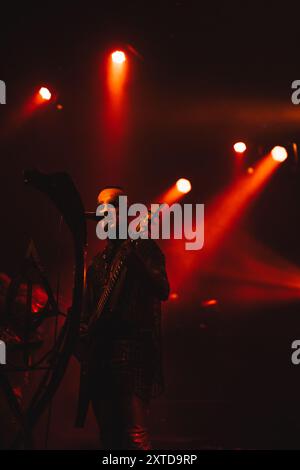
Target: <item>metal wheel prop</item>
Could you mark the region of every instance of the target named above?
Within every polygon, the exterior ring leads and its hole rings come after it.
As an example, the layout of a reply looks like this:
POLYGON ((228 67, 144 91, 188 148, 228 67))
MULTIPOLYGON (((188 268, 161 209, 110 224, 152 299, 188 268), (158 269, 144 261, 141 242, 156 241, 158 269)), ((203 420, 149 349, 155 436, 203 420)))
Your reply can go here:
POLYGON ((79 194, 70 177, 65 173, 44 174, 38 171, 34 170, 24 172, 24 179, 25 183, 45 194, 57 208, 70 231, 73 240, 74 268, 72 302, 67 314, 62 314, 59 310, 54 296, 44 271, 39 262, 33 243, 31 242, 26 258, 19 275, 11 282, 7 293, 4 323, 1 336, 10 335, 9 329, 4 326, 9 325, 9 321, 12 314, 16 297, 21 284, 25 282, 26 288, 25 310, 22 333, 16 345, 21 352, 22 360, 22 365, 7 361, 6 365, 0 367, 0 388, 6 399, 12 413, 18 424, 18 430, 11 443, 8 447, 14 449, 32 447, 32 432, 37 422, 53 398, 61 382, 74 349, 78 338, 83 299, 85 276, 86 235, 86 224, 83 205, 79 194), (65 315, 64 324, 57 333, 51 347, 36 361, 32 360, 31 352, 33 348, 38 346, 39 340, 36 329, 46 320, 51 317, 57 322, 59 315, 65 315), (26 408, 21 407, 17 396, 9 378, 11 373, 39 371, 39 380, 26 408), (36 282, 42 286, 47 295, 47 304, 40 312, 33 316, 32 307, 33 286, 36 282))

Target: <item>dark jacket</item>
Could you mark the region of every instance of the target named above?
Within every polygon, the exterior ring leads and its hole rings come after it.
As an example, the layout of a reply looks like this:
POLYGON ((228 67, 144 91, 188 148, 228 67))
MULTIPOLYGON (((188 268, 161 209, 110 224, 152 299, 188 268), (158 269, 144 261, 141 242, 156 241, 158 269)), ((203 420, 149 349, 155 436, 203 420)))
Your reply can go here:
POLYGON ((104 286, 120 255, 128 254, 126 267, 113 292, 107 307, 102 316, 99 323, 99 329, 96 333, 94 342, 91 346, 89 360, 89 375, 92 393, 110 393, 114 387, 135 393, 145 399, 155 396, 161 391, 163 386, 161 342, 161 301, 167 299, 169 294, 169 286, 165 266, 165 258, 159 247, 153 240, 140 239, 133 250, 128 242, 110 241, 104 251, 96 256, 87 273, 86 315, 87 319, 95 308, 104 286))

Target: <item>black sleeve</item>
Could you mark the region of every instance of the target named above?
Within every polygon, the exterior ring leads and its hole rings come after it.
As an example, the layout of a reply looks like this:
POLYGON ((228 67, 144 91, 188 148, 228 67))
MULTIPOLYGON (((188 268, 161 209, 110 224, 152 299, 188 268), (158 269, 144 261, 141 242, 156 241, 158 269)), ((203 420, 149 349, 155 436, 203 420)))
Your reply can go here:
POLYGON ((153 288, 156 296, 161 300, 167 300, 168 298, 170 289, 165 264, 165 257, 156 243, 150 239, 140 239, 133 250, 135 263, 140 271, 145 275, 153 288))

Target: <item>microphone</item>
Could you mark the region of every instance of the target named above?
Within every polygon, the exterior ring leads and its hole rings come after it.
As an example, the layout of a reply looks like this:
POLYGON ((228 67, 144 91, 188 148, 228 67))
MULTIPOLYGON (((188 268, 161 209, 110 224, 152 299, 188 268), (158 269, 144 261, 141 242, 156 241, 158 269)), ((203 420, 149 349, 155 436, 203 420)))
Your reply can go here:
POLYGON ((85 217, 86 219, 95 221, 99 221, 105 216, 101 215, 96 215, 96 212, 85 212, 85 217))

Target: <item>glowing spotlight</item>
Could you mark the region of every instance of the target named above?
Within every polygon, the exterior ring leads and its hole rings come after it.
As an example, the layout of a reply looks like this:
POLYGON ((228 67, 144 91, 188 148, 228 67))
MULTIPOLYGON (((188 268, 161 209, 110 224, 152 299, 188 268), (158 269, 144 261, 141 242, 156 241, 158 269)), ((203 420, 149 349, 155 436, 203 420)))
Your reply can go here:
POLYGON ((243 142, 239 142, 235 143, 233 147, 236 153, 237 153, 241 154, 245 152, 247 148, 245 143, 243 142))
POLYGON ((121 64, 125 62, 126 61, 126 57, 124 52, 122 51, 117 50, 111 54, 112 60, 115 64, 121 64))
POLYGON ((44 87, 41 87, 39 91, 39 94, 40 96, 43 100, 48 101, 50 100, 52 95, 48 88, 44 87))
POLYGON ((204 307, 209 307, 216 306, 218 303, 217 299, 206 299, 208 300, 203 300, 201 304, 203 308, 204 307))
POLYGON ((174 292, 172 293, 170 293, 169 299, 172 300, 178 300, 179 298, 179 297, 178 293, 174 292))
POLYGON ((272 149, 271 154, 271 155, 274 161, 281 162, 285 161, 287 159, 288 155, 287 151, 284 147, 280 146, 276 146, 272 149))
POLYGON ((166 192, 159 197, 159 200, 162 202, 170 205, 179 200, 187 193, 192 190, 191 189, 191 184, 189 180, 184 178, 180 178, 177 182, 172 185, 166 192))
POLYGON ((191 189, 191 184, 189 180, 184 178, 180 178, 176 183, 176 187, 179 192, 184 194, 188 193, 191 189))

